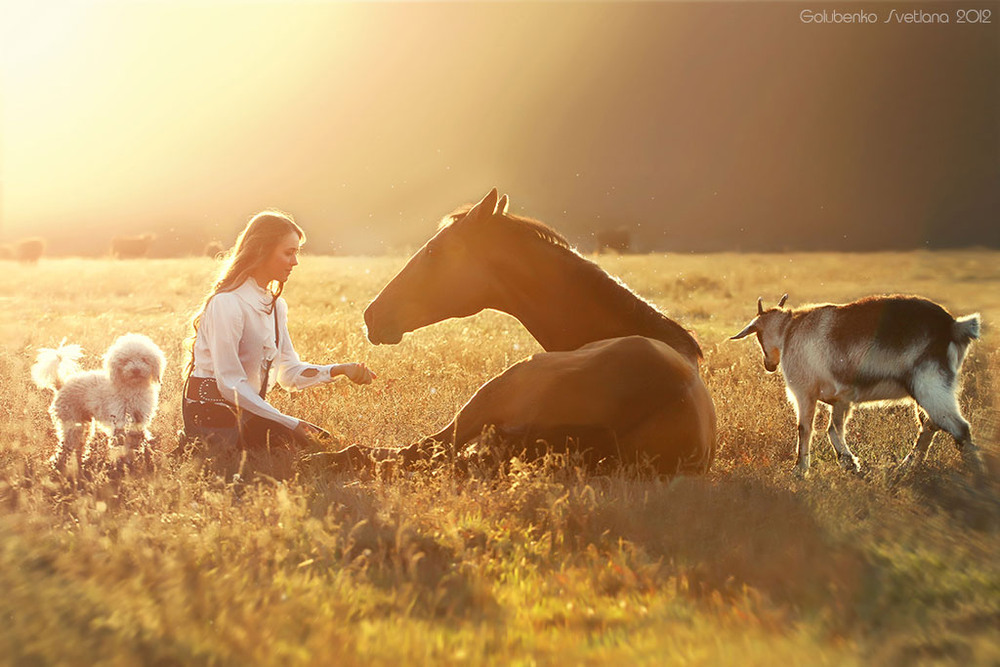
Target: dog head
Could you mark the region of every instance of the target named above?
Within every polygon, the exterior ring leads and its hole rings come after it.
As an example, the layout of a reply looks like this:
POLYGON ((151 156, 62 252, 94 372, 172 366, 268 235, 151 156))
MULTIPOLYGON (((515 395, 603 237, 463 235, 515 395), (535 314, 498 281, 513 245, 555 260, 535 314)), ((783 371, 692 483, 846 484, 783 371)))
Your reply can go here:
POLYGON ((164 355, 158 346, 145 335, 131 333, 120 336, 109 348, 104 356, 104 367, 109 376, 116 385, 142 386, 161 383, 166 361, 164 355))

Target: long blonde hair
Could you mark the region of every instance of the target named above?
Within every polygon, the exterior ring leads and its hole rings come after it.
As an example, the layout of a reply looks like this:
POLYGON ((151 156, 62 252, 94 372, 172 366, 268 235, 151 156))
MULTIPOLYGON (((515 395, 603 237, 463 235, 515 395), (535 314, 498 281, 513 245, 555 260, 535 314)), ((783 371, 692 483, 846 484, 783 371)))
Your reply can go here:
MULTIPOLYGON (((188 355, 185 378, 189 377, 194 368, 194 346, 200 322, 209 301, 217 294, 235 290, 243 284, 257 266, 269 257, 279 242, 291 232, 297 233, 301 245, 306 239, 304 231, 297 225, 289 214, 275 210, 265 210, 253 216, 238 237, 234 246, 225 254, 223 264, 212 288, 201 302, 195 314, 191 319, 192 333, 185 345, 188 355)), ((272 310, 285 285, 283 281, 273 281, 265 287, 272 295, 270 307, 272 310)))

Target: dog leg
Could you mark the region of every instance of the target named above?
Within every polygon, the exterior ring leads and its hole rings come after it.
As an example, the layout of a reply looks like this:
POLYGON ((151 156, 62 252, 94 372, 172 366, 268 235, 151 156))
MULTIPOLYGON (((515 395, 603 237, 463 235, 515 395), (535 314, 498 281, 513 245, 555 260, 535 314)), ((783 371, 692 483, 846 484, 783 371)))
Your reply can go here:
POLYGON ((125 427, 116 427, 110 436, 108 442, 109 458, 109 462, 115 475, 120 475, 124 473, 128 457, 129 445, 129 430, 125 427))
POLYGON ((85 432, 78 451, 78 465, 93 465, 94 460, 99 460, 100 454, 95 449, 96 422, 91 422, 88 429, 85 432))
POLYGON ((49 461, 53 468, 61 473, 65 473, 68 459, 72 455, 76 460, 78 467, 82 465, 82 453, 87 441, 89 432, 88 425, 80 423, 61 423, 62 437, 57 449, 49 461))
POLYGON ((125 455, 124 459, 127 466, 131 469, 135 464, 138 457, 147 449, 146 442, 147 431, 140 425, 133 424, 127 430, 125 436, 125 455))

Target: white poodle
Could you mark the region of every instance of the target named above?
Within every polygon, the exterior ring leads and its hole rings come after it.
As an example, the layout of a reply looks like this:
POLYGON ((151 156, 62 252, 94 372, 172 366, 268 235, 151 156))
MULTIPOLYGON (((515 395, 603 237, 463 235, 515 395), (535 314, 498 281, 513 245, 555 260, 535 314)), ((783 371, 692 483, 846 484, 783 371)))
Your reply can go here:
POLYGON ((140 448, 144 449, 150 440, 148 427, 157 410, 160 385, 166 359, 158 346, 146 336, 131 333, 120 336, 104 353, 104 370, 81 371, 78 364, 82 351, 79 345, 62 345, 56 349, 41 348, 31 372, 37 386, 54 390, 55 394, 49 410, 60 444, 49 461, 58 471, 64 471, 68 455, 74 454, 79 468, 90 453, 89 444, 96 423, 109 438, 109 446, 124 445, 125 462, 131 463, 140 448))

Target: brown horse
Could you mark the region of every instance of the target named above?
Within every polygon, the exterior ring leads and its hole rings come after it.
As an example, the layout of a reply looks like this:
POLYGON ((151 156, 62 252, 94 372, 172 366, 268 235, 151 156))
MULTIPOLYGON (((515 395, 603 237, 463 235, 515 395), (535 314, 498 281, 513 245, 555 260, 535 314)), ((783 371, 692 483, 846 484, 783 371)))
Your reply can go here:
POLYGON ((508 196, 498 198, 496 188, 472 208, 459 209, 445 218, 439 231, 419 250, 367 308, 364 315, 371 343, 400 343, 403 334, 449 318, 469 316, 489 307, 517 317, 546 351, 573 350, 594 341, 637 334, 662 341, 696 365, 702 354, 698 344, 689 332, 636 295, 594 263, 572 250, 565 238, 541 222, 507 214, 508 196))
POLYGON ((516 316, 547 351, 514 365, 482 386, 446 428, 401 451, 406 460, 426 453, 437 442, 453 450, 478 438, 487 426, 495 426, 501 435, 519 437, 529 444, 541 437, 556 445, 574 435, 595 460, 611 458, 627 463, 648 460, 662 473, 703 472, 710 466, 715 450, 715 406, 696 369, 702 352, 691 334, 570 247, 564 238, 543 223, 507 214, 508 200, 494 189, 476 205, 449 215, 435 236, 422 247, 365 310, 369 339, 374 343, 398 343, 405 333, 448 318, 468 316, 490 307, 516 316))
POLYGON ((629 336, 593 342, 573 351, 540 353, 517 363, 483 385, 444 429, 403 450, 375 453, 376 457, 401 455, 407 461, 422 458, 439 445, 453 451, 477 439, 489 427, 508 440, 514 440, 532 459, 550 447, 560 451, 565 444, 575 443, 590 464, 610 459, 622 463, 651 464, 659 473, 699 473, 707 471, 714 455, 715 423, 713 403, 695 367, 662 342, 639 336, 629 336))

